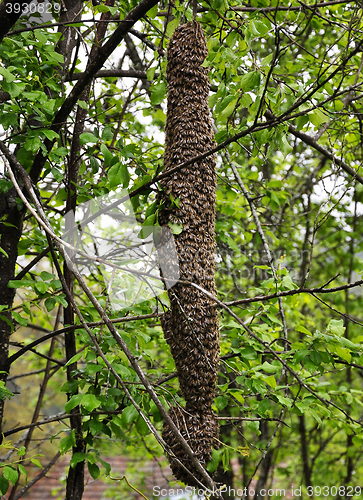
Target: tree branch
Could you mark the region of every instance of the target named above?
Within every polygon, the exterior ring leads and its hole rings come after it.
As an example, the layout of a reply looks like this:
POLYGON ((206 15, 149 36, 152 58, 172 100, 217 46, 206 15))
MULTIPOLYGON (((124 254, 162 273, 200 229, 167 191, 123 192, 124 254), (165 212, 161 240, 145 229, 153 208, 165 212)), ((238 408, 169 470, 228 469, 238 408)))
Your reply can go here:
POLYGON ((345 290, 359 286, 363 285, 363 280, 358 280, 358 281, 344 285, 339 286, 330 288, 319 287, 313 288, 300 288, 292 290, 287 290, 268 295, 236 300, 237 301, 226 302, 225 305, 230 306, 235 306, 243 304, 274 299, 279 297, 283 297, 290 296, 302 293, 307 293, 311 294, 318 293, 331 293, 345 290))
MULTIPOLYGON (((133 70, 126 70, 112 69, 110 70, 102 70, 97 72, 93 77, 94 78, 106 77, 135 78, 145 80, 147 80, 147 76, 145 71, 133 70)), ((65 81, 75 81, 79 80, 84 77, 84 72, 80 73, 74 73, 68 77, 66 77, 65 81)), ((155 74, 155 78, 159 75, 155 74)), ((1 93, 0 98, 1 100, 1 93)))
MULTIPOLYGON (((288 124, 288 131, 303 142, 311 147, 333 162, 333 164, 339 165, 343 170, 355 179, 360 183, 363 184, 363 177, 357 173, 358 172, 348 165, 342 160, 335 156, 329 151, 320 145, 319 145, 317 141, 309 135, 297 130, 292 124, 288 124)), ((268 119, 276 119, 272 113, 268 110, 266 110, 265 114, 268 119)))
POLYGON ((281 11, 300 11, 304 9, 317 9, 321 7, 327 7, 327 6, 351 3, 351 0, 333 0, 331 1, 318 3, 311 5, 306 4, 300 1, 300 6, 281 6, 277 5, 276 7, 230 7, 229 10, 241 12, 259 12, 263 13, 281 11))

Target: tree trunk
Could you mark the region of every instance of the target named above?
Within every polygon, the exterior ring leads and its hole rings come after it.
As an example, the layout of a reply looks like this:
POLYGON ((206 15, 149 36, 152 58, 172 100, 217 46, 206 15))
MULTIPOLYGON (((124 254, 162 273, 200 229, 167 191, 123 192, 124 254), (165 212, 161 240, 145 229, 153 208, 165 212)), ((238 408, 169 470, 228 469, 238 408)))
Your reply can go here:
MULTIPOLYGON (((18 254, 18 245, 22 232, 24 213, 24 208, 19 209, 16 203, 16 193, 14 187, 6 193, 0 193, 0 232, 0 247, 7 255, 0 251, 0 307, 4 310, 0 311, 0 380, 5 382, 9 371, 8 355, 9 351, 9 339, 13 329, 11 310, 15 294, 15 288, 8 288, 8 282, 14 278, 15 272, 15 266, 18 254)), ((3 436, 2 432, 3 420, 4 401, 0 399, 0 443, 2 442, 3 436)))

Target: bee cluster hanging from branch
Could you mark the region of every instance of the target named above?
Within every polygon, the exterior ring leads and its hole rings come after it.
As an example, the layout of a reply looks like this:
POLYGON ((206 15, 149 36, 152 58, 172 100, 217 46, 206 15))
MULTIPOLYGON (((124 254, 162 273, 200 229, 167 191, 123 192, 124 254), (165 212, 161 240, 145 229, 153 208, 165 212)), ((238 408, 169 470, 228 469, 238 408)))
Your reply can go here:
MULTIPOLYGON (((170 306, 162 321, 163 332, 175 362, 180 387, 186 402, 186 408, 172 407, 169 415, 204 467, 210 459, 213 446, 218 448, 218 423, 212 408, 215 392, 219 361, 219 337, 218 314, 213 301, 200 291, 188 285, 177 283, 168 291, 170 306)), ((208 53, 204 32, 200 24, 194 21, 178 27, 170 41, 167 54, 167 72, 168 92, 164 168, 164 172, 187 160, 210 150, 214 145, 214 136, 208 101, 209 81, 207 70, 201 66, 208 53)), ((160 226, 166 226, 170 223, 182 224, 183 231, 174 237, 179 261, 180 280, 194 282, 216 296, 214 255, 215 247, 216 164, 214 155, 181 170, 162 180, 160 196, 165 208, 160 215, 160 226), (171 199, 180 199, 176 205, 171 199)), ((164 424, 163 438, 183 465, 190 470, 189 460, 169 427, 164 424)), ((175 460, 171 459, 171 468, 176 478, 190 485, 197 485, 194 479, 175 460)), ((159 258, 165 267, 167 257, 160 252, 159 258)), ((201 479, 193 470, 192 472, 197 479, 201 479)))

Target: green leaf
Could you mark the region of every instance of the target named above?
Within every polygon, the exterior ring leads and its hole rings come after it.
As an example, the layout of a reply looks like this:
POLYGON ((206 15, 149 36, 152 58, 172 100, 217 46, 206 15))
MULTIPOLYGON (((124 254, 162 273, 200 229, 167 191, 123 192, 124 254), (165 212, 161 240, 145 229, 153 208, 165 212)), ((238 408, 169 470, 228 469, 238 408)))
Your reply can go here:
POLYGON ((304 126, 305 124, 309 122, 309 116, 305 114, 300 116, 296 119, 296 128, 297 130, 301 130, 304 126))
MULTIPOLYGON (((59 446, 59 450, 62 455, 65 453, 70 449, 76 445, 75 432, 75 430, 72 430, 72 432, 61 440, 59 446)), ((34 463, 33 460, 32 463, 34 463)))
POLYGON ((309 412, 318 423, 319 424, 318 426, 319 428, 322 423, 322 420, 321 419, 317 414, 311 407, 309 410, 309 412))
POLYGON ((312 333, 307 330, 304 326, 300 325, 299 325, 295 327, 295 330, 299 332, 307 334, 307 335, 312 336, 312 333))
POLYGON ((352 440, 353 444, 359 448, 362 446, 363 442, 363 436, 361 435, 357 435, 352 438, 352 440))
POLYGON ((135 420, 138 416, 139 414, 136 408, 132 405, 130 405, 123 410, 121 417, 122 424, 125 425, 129 424, 135 420))
POLYGON ((107 5, 99 4, 95 6, 95 12, 100 13, 100 12, 102 13, 109 12, 109 7, 107 5))
POLYGON ((111 125, 106 125, 102 131, 102 133, 101 137, 103 141, 111 141, 113 138, 114 133, 111 125))
POLYGON ((14 81, 15 80, 15 76, 9 71, 7 69, 0 66, 0 75, 2 75, 7 83, 10 83, 14 81))
POLYGON ((126 159, 130 158, 134 158, 136 154, 140 154, 139 149, 137 145, 132 143, 125 146, 121 151, 121 156, 125 158, 126 159))
POLYGON ((81 146, 89 143, 97 143, 99 139, 94 135, 94 134, 87 132, 80 134, 80 144, 81 146))
POLYGON ((277 385, 276 382, 275 377, 271 375, 272 376, 265 377, 263 380, 274 389, 274 387, 275 389, 277 385))
POLYGON ((16 98, 17 97, 21 94, 24 87, 22 84, 18 84, 12 83, 14 82, 9 83, 5 81, 5 82, 2 83, 2 89, 10 94, 12 98, 16 98))
POLYGON ((229 392, 237 401, 243 404, 245 400, 244 396, 243 395, 243 391, 242 391, 238 389, 230 389, 229 392))
POLYGON ((73 468, 75 467, 77 463, 79 463, 83 461, 87 458, 87 454, 82 452, 76 452, 72 454, 72 457, 70 462, 70 466, 73 468))
POLYGON ((98 478, 100 475, 100 470, 97 464, 91 463, 88 460, 87 465, 88 469, 91 476, 94 480, 98 479, 98 478))
POLYGON ((215 472, 218 467, 218 465, 222 458, 224 452, 224 448, 217 450, 216 450, 212 447, 211 459, 208 463, 206 469, 209 473, 211 473, 215 472))
POLYGON ((310 357, 314 364, 317 365, 317 366, 321 364, 322 360, 322 358, 320 353, 316 351, 312 351, 310 354, 310 357))
POLYGON ((50 285, 48 283, 41 281, 37 281, 35 282, 34 283, 34 287, 39 294, 44 294, 48 290, 50 285))
POLYGON ((285 134, 283 134, 281 138, 281 141, 279 145, 280 145, 281 151, 283 153, 284 157, 285 159, 287 155, 292 152, 293 148, 292 147, 289 143, 285 134))
POLYGON ((323 123, 327 123, 329 121, 329 117, 324 114, 320 109, 316 109, 309 113, 309 119, 311 123, 317 127, 320 127, 323 123))
POLYGON ((9 465, 6 465, 3 469, 3 475, 5 478, 6 479, 12 483, 15 484, 18 479, 19 476, 18 471, 9 465))
POLYGON ((37 152, 40 147, 41 141, 40 143, 40 138, 36 136, 37 137, 28 137, 25 141, 24 146, 25 150, 32 152, 32 153, 37 152))
POLYGON ((51 62, 56 63, 56 65, 64 63, 64 56, 54 51, 50 51, 46 53, 46 57, 50 63, 51 62))
POLYGON ((173 223, 169 221, 168 225, 171 230, 173 234, 177 235, 181 233, 183 230, 183 225, 181 224, 173 223))
POLYGON ((59 134, 50 129, 42 129, 42 132, 47 138, 48 139, 52 141, 56 139, 59 139, 59 134))
POLYGON ((76 394, 71 397, 71 399, 66 403, 65 407, 65 411, 69 414, 71 411, 73 409, 78 406, 81 402, 84 395, 82 394, 76 394))
POLYGON ((259 429, 259 422, 257 421, 251 421, 247 423, 248 428, 251 429, 258 437, 261 433, 261 431, 259 429))
POLYGON ((30 458, 30 462, 34 465, 40 469, 44 468, 43 467, 41 463, 38 459, 34 458, 30 458))
POLYGON ((225 128, 224 130, 220 130, 219 132, 215 134, 215 139, 217 143, 218 144, 222 143, 227 137, 227 131, 225 128))
POLYGON ((306 349, 300 349, 302 350, 297 350, 294 356, 294 360, 296 363, 300 363, 300 361, 301 361, 308 355, 309 351, 306 349))
POLYGON ((45 300, 44 304, 48 312, 52 311, 54 308, 57 302, 55 298, 53 297, 49 297, 45 300))
POLYGON ((236 242, 230 237, 228 236, 226 239, 226 243, 228 243, 229 247, 237 253, 240 253, 240 249, 236 242))
POLYGON ((22 446, 18 449, 17 454, 19 456, 24 456, 26 454, 26 450, 25 446, 22 446))
POLYGON ((6 251, 2 248, 0 246, 0 254, 1 252, 4 256, 5 255, 6 258, 9 258, 9 256, 6 251))
POLYGON ((152 81, 154 78, 155 72, 157 68, 156 66, 152 66, 154 67, 149 68, 146 73, 148 81, 152 81))
POLYGON ((31 280, 10 280, 8 284, 8 287, 11 288, 19 288, 31 286, 34 286, 35 281, 31 280))
POLYGON ((158 201, 156 200, 148 207, 145 213, 145 222, 149 216, 153 214, 155 214, 158 204, 158 201))
POLYGON ((229 468, 230 460, 230 458, 229 449, 225 447, 223 451, 224 451, 222 457, 222 465, 225 473, 229 468))
POLYGON ((270 397, 272 397, 276 398, 280 404, 281 404, 289 408, 293 407, 292 406, 292 400, 276 393, 270 397))
POLYGON ((126 380, 130 378, 130 371, 127 367, 120 363, 114 363, 113 367, 117 374, 119 375, 126 380))
POLYGON ((160 82, 155 84, 151 86, 150 90, 151 90, 150 100, 151 104, 156 106, 157 105, 161 104, 165 97, 167 88, 166 83, 167 82, 162 81, 160 82))
POLYGON ((104 156, 104 165, 107 166, 110 164, 112 159, 113 159, 113 155, 112 154, 104 144, 102 144, 100 150, 101 148, 101 151, 104 156))
POLYGON ((154 213, 147 217, 144 223, 143 222, 143 227, 152 226, 154 225, 156 218, 156 214, 154 213))
POLYGON ((18 123, 18 116, 14 113, 2 113, 4 114, 0 115, 0 122, 3 126, 6 131, 9 127, 10 126, 16 127, 18 123))
POLYGON ((60 390, 63 392, 66 392, 70 394, 74 394, 77 390, 79 386, 79 381, 72 379, 67 381, 63 384, 63 385, 60 390))
POLYGON ((269 67, 271 64, 273 57, 273 52, 266 57, 262 59, 260 65, 263 67, 269 67))
POLYGON ((79 361, 83 356, 83 352, 84 351, 80 352, 75 355, 69 360, 68 361, 65 365, 66 366, 68 366, 79 361))
POLYGON ((338 356, 348 362, 352 361, 351 360, 351 355, 349 351, 339 346, 335 346, 334 351, 335 349, 336 354, 338 354, 338 356))
POLYGON ((147 15, 150 19, 154 19, 157 16, 159 8, 158 4, 154 5, 149 11, 148 9, 147 15))
POLYGON ((27 486, 28 478, 27 473, 25 468, 22 464, 18 464, 19 472, 20 474, 24 475, 25 479, 25 483, 27 486))
POLYGON ((266 361, 259 367, 259 368, 268 373, 276 373, 279 369, 279 367, 274 365, 272 365, 266 361))
POLYGON ((87 110, 89 107, 89 106, 85 101, 79 100, 77 103, 80 108, 87 110))
POLYGON ((266 24, 263 22, 256 19, 251 22, 251 30, 253 34, 258 36, 260 35, 262 36, 266 34, 271 28, 270 24, 266 19, 267 23, 266 24))
POLYGON ((253 360, 257 358, 257 354, 255 350, 255 349, 250 346, 246 346, 245 348, 240 351, 240 356, 248 360, 253 360))
POLYGON ((40 274, 41 279, 44 281, 48 281, 55 278, 55 275, 46 271, 42 271, 40 274))
POLYGON ((154 229, 154 224, 156 220, 156 214, 151 214, 145 221, 142 226, 142 228, 140 232, 138 237, 142 239, 146 239, 149 235, 153 233, 154 229))
POLYGON ((258 412, 261 416, 265 416, 266 412, 267 411, 271 409, 272 404, 270 400, 268 399, 262 399, 258 404, 258 412))
POLYGON ((111 471, 111 465, 108 463, 99 458, 98 461, 99 459, 99 461, 105 469, 106 475, 109 475, 111 471))
POLYGON ((85 395, 84 395, 81 402, 81 406, 87 410, 87 411, 91 412, 102 404, 101 402, 95 395, 91 394, 87 394, 85 395))
POLYGON ((5 495, 7 493, 9 486, 9 481, 2 476, 0 476, 0 491, 2 495, 5 495))
POLYGON ((290 276, 291 275, 287 275, 283 278, 282 282, 285 287, 289 290, 292 290, 297 288, 297 287, 293 282, 290 276))
POLYGON ((122 184, 123 188, 125 188, 128 186, 130 178, 128 171, 127 166, 121 162, 118 162, 109 169, 108 174, 109 183, 111 188, 118 186, 122 184))
POLYGON ((243 92, 247 92, 257 87, 259 87, 261 78, 261 75, 259 71, 254 71, 243 75, 240 79, 240 87, 243 92))
POLYGON ((139 415, 136 421, 136 427, 139 432, 142 436, 146 436, 150 432, 147 424, 144 419, 141 415, 139 415))
POLYGON ((337 337, 338 342, 343 346, 349 348, 347 349, 360 350, 361 348, 361 346, 354 343, 348 339, 344 337, 337 337))
POLYGON ((215 403, 217 407, 220 411, 224 409, 228 404, 228 399, 227 399, 223 396, 217 396, 215 399, 215 403))
POLYGON ((345 321, 341 320, 331 320, 328 325, 327 330, 329 332, 335 335, 341 336, 342 335, 343 335, 346 329, 343 325, 345 321))
POLYGON ((4 478, 11 482, 13 485, 17 482, 19 474, 18 474, 17 470, 10 466, 5 466, 3 469, 3 474, 4 478))
MULTIPOLYGON (((9 399, 14 395, 10 390, 5 387, 5 383, 4 381, 0 381, 0 399, 4 401, 5 401, 7 397, 9 399)), ((1 315, 0 318, 2 319, 1 315)), ((3 371, 2 373, 4 373, 3 371)))
POLYGON ((28 323, 28 319, 22 317, 19 313, 15 312, 13 312, 12 315, 16 322, 20 324, 22 326, 27 326, 28 323))
POLYGON ((102 431, 104 423, 94 419, 91 419, 88 423, 88 428, 91 434, 94 435, 95 435, 102 431))
POLYGON ((177 17, 172 20, 168 22, 166 31, 166 35, 169 39, 171 37, 179 23, 179 19, 177 17))

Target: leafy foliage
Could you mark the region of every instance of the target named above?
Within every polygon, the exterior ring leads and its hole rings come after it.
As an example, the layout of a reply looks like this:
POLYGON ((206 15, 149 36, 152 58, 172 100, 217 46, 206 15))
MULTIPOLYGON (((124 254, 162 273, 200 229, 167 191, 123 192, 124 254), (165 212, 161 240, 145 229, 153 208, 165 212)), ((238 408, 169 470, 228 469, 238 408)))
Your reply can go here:
MULTIPOLYGON (((293 0, 286 6, 274 1, 200 0, 197 16, 207 35, 209 54, 203 65, 210 70, 210 105, 216 128, 216 151, 219 177, 216 225, 217 303, 220 313, 221 365, 214 407, 221 423, 221 448, 215 449, 206 471, 231 472, 231 460, 237 458, 241 473, 234 480, 245 487, 254 476, 260 487, 282 487, 300 484, 305 495, 308 485, 354 485, 363 472, 362 447, 363 342, 362 325, 362 138, 362 8, 357 2, 301 2, 293 0)), ((101 264, 93 230, 84 231, 77 269, 86 283, 69 278, 69 264, 55 238, 66 239, 66 214, 88 202, 127 190, 131 200, 125 211, 138 246, 158 231, 160 207, 156 200, 163 160, 166 92, 166 46, 177 24, 192 19, 192 6, 176 0, 168 14, 162 5, 149 0, 147 13, 103 63, 103 73, 92 72, 90 88, 84 79, 86 59, 90 66, 119 29, 118 21, 141 7, 135 2, 109 2, 94 6, 79 4, 82 13, 71 30, 72 51, 66 52, 62 43, 65 26, 45 26, 41 19, 22 15, 0 43, 0 111, 2 166, 0 177, 0 304, 1 350, 7 353, 10 333, 11 349, 5 360, 0 357, 0 400, 8 399, 5 414, 1 494, 25 485, 28 464, 42 466, 57 451, 70 456, 70 472, 86 464, 93 479, 111 474, 107 458, 110 451, 149 459, 165 453, 157 437, 162 430, 163 411, 176 403, 184 406, 175 377, 175 367, 157 318, 168 309, 167 295, 160 291, 139 302, 139 289, 157 270, 143 267, 145 260, 125 257, 125 249, 133 244, 116 245, 101 264), (111 299, 112 280, 106 277, 111 265, 124 302, 117 308, 111 299), (41 439, 42 463, 31 452, 31 440, 41 439), (30 177, 38 199, 33 199, 25 181, 30 177), (76 105, 69 105, 71 93, 80 87, 76 105), (94 267, 85 271, 91 254, 94 267), (11 370, 5 388, 9 360, 11 370), (44 431, 34 430, 35 421, 44 431), (124 271, 132 263, 133 273, 124 271)), ((114 241, 121 231, 111 217, 96 228, 103 241, 114 241)), ((53 10, 52 23, 65 22, 65 12, 53 10)), ((123 483, 122 498, 132 498, 129 482, 123 483)), ((130 469, 130 481, 137 486, 140 472, 130 469)), ((176 223, 169 228, 176 235, 187 229, 176 223)))

